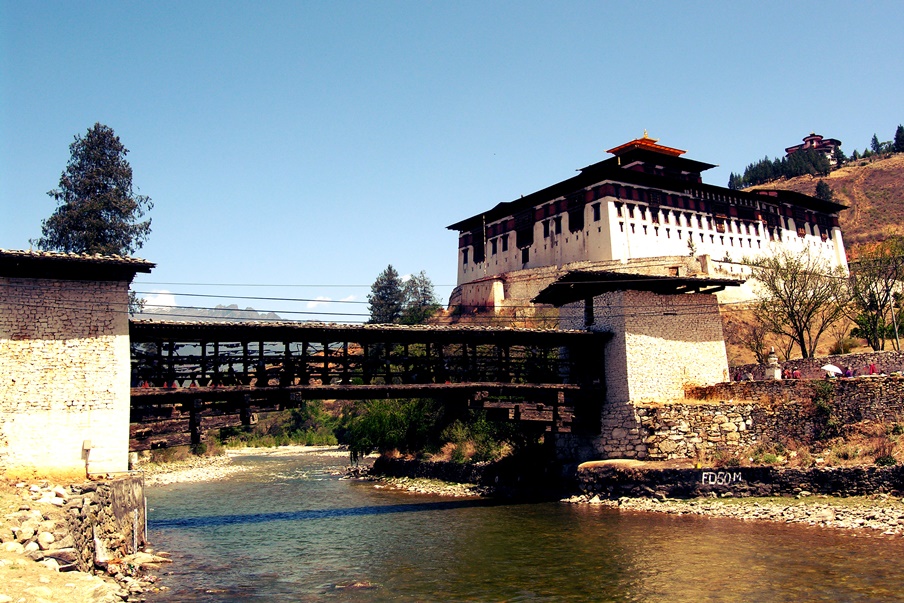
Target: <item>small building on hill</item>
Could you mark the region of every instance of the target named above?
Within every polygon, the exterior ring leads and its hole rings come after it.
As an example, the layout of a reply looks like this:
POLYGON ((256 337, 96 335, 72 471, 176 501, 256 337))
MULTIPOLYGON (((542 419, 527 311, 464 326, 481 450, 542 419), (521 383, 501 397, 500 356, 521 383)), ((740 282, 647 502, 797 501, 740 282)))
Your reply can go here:
POLYGON ((447 227, 459 232, 457 283, 450 305, 489 310, 524 307, 544 288, 570 269, 608 269, 609 265, 647 259, 682 256, 700 258, 713 275, 743 276, 747 269, 738 263, 743 258, 770 254, 779 249, 809 250, 835 265, 847 266, 838 215, 846 206, 790 191, 775 190, 741 191, 703 183, 701 174, 715 165, 682 157, 686 151, 662 145, 645 134, 641 137, 608 150, 614 156, 579 170, 579 174, 513 201, 505 202, 447 227))
POLYGON ((835 149, 841 146, 841 141, 833 138, 825 138, 821 135, 811 132, 808 136, 804 137, 802 143, 785 149, 786 155, 790 155, 796 152, 804 150, 813 150, 824 154, 834 165, 834 157, 835 149))
POLYGON ((130 390, 130 365, 128 299, 129 285, 137 272, 149 273, 155 264, 139 259, 115 256, 0 250, 0 473, 15 475, 55 475, 72 477, 116 473, 128 470, 130 390))

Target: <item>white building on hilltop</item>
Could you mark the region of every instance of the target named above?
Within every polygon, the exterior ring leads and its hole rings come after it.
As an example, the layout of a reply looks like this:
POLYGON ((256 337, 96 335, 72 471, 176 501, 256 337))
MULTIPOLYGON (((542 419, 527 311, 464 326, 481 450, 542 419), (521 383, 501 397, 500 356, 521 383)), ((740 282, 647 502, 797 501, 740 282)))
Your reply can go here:
POLYGON ((685 151, 661 145, 645 135, 608 151, 615 156, 581 169, 576 176, 510 202, 506 202, 447 227, 459 232, 457 286, 451 304, 490 310, 524 306, 546 286, 570 269, 604 268, 616 264, 638 264, 638 259, 668 256, 701 257, 708 274, 728 273, 741 277, 747 270, 734 262, 783 249, 811 252, 824 258, 831 265, 848 266, 837 215, 847 206, 791 191, 776 190, 740 191, 702 183, 701 173, 715 165, 684 158, 685 151))

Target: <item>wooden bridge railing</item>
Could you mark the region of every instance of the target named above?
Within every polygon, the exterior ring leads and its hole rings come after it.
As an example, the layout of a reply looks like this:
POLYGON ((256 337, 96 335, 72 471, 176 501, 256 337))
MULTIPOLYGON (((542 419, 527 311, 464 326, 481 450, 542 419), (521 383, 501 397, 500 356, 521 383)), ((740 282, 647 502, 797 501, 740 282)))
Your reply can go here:
POLYGON ((603 351, 608 334, 573 331, 420 326, 368 325, 361 326, 291 323, 203 323, 132 321, 130 329, 133 365, 132 416, 132 450, 199 441, 202 430, 252 422, 256 412, 297 407, 306 399, 360 399, 394 397, 436 397, 465 402, 472 407, 492 409, 507 419, 545 421, 557 430, 570 430, 575 404, 584 392, 602 387, 603 351))

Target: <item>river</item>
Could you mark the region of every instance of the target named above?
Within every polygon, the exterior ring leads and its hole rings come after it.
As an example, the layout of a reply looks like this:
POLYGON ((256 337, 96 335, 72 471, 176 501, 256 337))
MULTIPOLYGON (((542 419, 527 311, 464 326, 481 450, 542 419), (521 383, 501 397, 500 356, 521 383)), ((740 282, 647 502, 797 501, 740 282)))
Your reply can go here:
POLYGON ((171 552, 175 562, 161 572, 161 581, 169 590, 149 596, 149 601, 184 602, 283 602, 612 601, 904 601, 904 540, 803 526, 624 512, 597 506, 560 503, 519 503, 433 497, 375 487, 375 483, 339 479, 347 458, 310 452, 293 456, 246 456, 235 459, 250 468, 221 481, 148 487, 149 537, 155 549, 171 552))

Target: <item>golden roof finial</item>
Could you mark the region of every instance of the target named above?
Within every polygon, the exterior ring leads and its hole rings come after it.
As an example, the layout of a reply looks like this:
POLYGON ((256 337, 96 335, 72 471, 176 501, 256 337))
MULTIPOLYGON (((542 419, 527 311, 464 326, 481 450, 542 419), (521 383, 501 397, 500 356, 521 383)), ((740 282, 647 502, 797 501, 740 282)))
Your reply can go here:
POLYGON ((648 139, 649 138, 648 134, 647 129, 644 129, 643 136, 644 139, 648 139))

